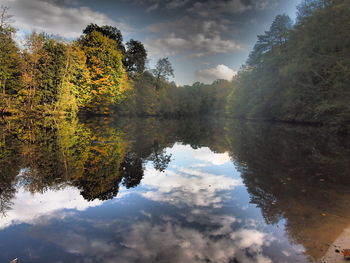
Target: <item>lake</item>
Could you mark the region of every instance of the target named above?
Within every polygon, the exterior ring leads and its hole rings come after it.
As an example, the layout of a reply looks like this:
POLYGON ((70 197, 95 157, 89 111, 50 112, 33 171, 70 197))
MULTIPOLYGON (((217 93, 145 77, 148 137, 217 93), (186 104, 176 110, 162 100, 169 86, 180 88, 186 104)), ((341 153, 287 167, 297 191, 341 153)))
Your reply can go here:
POLYGON ((339 251, 350 247, 350 138, 333 136, 318 127, 231 120, 192 119, 174 120, 142 118, 112 120, 105 118, 85 120, 42 119, 35 120, 4 119, 0 126, 0 262, 9 262, 17 257, 20 262, 174 262, 178 263, 205 262, 225 263, 250 262, 340 262, 343 257, 339 251))

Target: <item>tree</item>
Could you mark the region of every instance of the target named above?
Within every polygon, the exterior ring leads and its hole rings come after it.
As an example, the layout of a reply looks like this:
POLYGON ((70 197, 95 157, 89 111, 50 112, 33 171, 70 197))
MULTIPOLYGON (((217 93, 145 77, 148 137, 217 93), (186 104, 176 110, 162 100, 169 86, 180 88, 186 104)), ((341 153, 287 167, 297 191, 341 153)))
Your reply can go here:
POLYGON ((252 52, 250 54, 247 62, 248 66, 254 66, 259 65, 262 61, 264 54, 270 51, 277 46, 281 46, 287 43, 289 36, 290 31, 293 25, 291 18, 286 14, 276 16, 271 26, 269 31, 265 31, 265 34, 256 36, 258 37, 257 42, 254 47, 252 52))
POLYGON ((147 52, 141 42, 132 39, 126 43, 127 49, 125 55, 124 61, 123 62, 127 72, 128 72, 129 76, 134 77, 137 73, 138 75, 142 73, 143 73, 145 69, 145 65, 147 57, 147 52))
POLYGON ((297 7, 297 19, 296 17, 297 23, 301 23, 302 20, 307 17, 311 16, 315 11, 325 7, 333 3, 335 1, 333 0, 303 0, 297 7))
POLYGON ((11 25, 11 17, 8 13, 8 7, 1 7, 0 14, 0 90, 0 111, 3 112, 13 104, 11 99, 9 95, 13 96, 16 95, 21 85, 22 66, 19 49, 13 39, 13 34, 15 33, 15 29, 11 25))
POLYGON ((67 46, 67 57, 66 64, 63 77, 62 86, 59 93, 58 110, 67 114, 73 115, 91 102, 92 98, 91 85, 91 81, 90 72, 86 64, 87 59, 85 54, 83 50, 75 43, 67 46))
POLYGON ((97 31, 94 31, 85 36, 85 40, 82 44, 82 48, 86 56, 87 66, 90 72, 91 84, 92 100, 86 107, 87 111, 105 114, 109 112, 111 106, 120 102, 125 99, 126 91, 130 89, 129 85, 127 75, 122 62, 123 56, 120 50, 117 49, 116 41, 97 31))
MULTIPOLYGON (((123 37, 121 31, 117 28, 109 25, 99 26, 96 24, 90 23, 83 31, 83 32, 86 36, 90 35, 93 31, 99 32, 105 36, 115 41, 117 47, 120 51, 125 52, 125 48, 123 42, 123 37)), ((81 41, 85 41, 88 40, 83 37, 85 36, 81 37, 81 41)))
POLYGON ((27 39, 23 54, 25 67, 24 74, 25 88, 22 92, 22 95, 29 100, 25 99, 26 103, 29 103, 31 111, 35 107, 36 109, 45 107, 48 111, 55 110, 59 99, 60 90, 62 86, 67 65, 67 47, 65 43, 56 40, 49 37, 43 33, 39 34, 33 32, 27 39))
POLYGON ((152 71, 155 76, 156 80, 156 87, 158 90, 160 78, 161 79, 166 80, 171 76, 174 77, 174 71, 170 62, 168 58, 163 58, 158 60, 156 66, 154 70, 152 71))
POLYGON ((289 121, 306 122, 326 125, 337 131, 348 132, 350 123, 350 110, 349 103, 350 95, 348 81, 350 77, 350 49, 350 25, 348 21, 350 14, 350 2, 346 0, 315 0, 313 1, 304 1, 299 8, 299 13, 303 14, 294 28, 289 30, 289 19, 281 17, 276 18, 269 31, 260 38, 247 63, 249 67, 241 71, 235 82, 235 87, 230 97, 230 113, 236 117, 289 121))
POLYGON ((9 14, 9 7, 5 6, 1 6, 0 9, 0 26, 1 32, 4 32, 10 34, 15 33, 16 30, 11 26, 12 19, 12 15, 9 14))

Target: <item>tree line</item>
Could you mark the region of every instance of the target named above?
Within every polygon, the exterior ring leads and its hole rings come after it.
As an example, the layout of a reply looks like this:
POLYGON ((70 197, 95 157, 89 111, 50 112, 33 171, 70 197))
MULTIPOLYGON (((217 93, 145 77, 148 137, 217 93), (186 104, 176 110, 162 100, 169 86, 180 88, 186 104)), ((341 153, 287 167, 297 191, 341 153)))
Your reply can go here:
MULTIPOLYGON (((74 115, 79 112, 84 112, 98 114, 108 114, 132 92, 134 84, 138 81, 145 70, 147 52, 141 42, 132 39, 124 45, 122 33, 116 27, 91 24, 84 29, 80 38, 70 42, 65 41, 46 34, 34 32, 27 37, 23 45, 19 47, 15 40, 16 29, 11 26, 11 17, 8 13, 8 8, 3 7, 1 11, 0 32, 0 109, 1 113, 21 114, 25 113, 34 115, 43 114, 51 115, 56 114, 74 115)), ((158 84, 169 75, 174 75, 171 65, 167 57, 159 60, 153 72, 158 84)))
POLYGON ((1 54, 0 79, 0 85, 2 89, 0 97, 0 111, 4 114, 8 113, 15 114, 38 115, 42 114, 51 115, 57 114, 74 116, 78 113, 99 114, 115 114, 133 116, 169 116, 173 117, 190 116, 213 113, 224 114, 226 98, 231 89, 230 81, 218 80, 211 85, 207 85, 197 82, 193 84, 179 87, 173 82, 169 82, 169 77, 174 77, 174 71, 168 58, 160 58, 153 69, 146 68, 147 52, 142 43, 132 39, 124 45, 121 31, 115 27, 90 24, 83 31, 81 37, 76 40, 68 42, 43 33, 39 34, 34 32, 26 38, 24 45, 20 49, 14 39, 16 30, 11 26, 7 8, 3 8, 0 29, 1 54))
POLYGON ((350 74, 350 2, 346 0, 304 0, 297 8, 297 16, 295 25, 287 15, 278 15, 273 22, 269 30, 260 35, 246 63, 242 68, 233 83, 234 87, 230 95, 227 106, 228 113, 232 116, 238 118, 265 119, 271 120, 325 124, 330 125, 341 131, 347 131, 350 125, 350 88, 349 84, 350 74))
POLYGON ((350 124, 350 90, 348 85, 350 77, 350 2, 346 0, 303 0, 297 8, 297 17, 295 23, 285 14, 277 16, 268 30, 258 37, 257 41, 247 60, 233 80, 216 80, 211 84, 195 83, 191 85, 178 86, 168 78, 174 76, 174 71, 168 58, 159 59, 154 69, 146 69, 147 52, 141 42, 132 39, 124 45, 122 33, 115 27, 90 24, 84 29, 81 37, 74 41, 68 43, 48 35, 33 33, 28 37, 23 47, 19 48, 13 38, 16 30, 9 24, 10 19, 6 8, 2 10, 0 29, 0 86, 1 90, 0 111, 7 112, 59 113, 71 115, 82 112, 98 114, 116 114, 132 116, 169 116, 174 117, 208 115, 226 116, 236 118, 315 123, 329 125, 340 131, 347 131, 350 124))

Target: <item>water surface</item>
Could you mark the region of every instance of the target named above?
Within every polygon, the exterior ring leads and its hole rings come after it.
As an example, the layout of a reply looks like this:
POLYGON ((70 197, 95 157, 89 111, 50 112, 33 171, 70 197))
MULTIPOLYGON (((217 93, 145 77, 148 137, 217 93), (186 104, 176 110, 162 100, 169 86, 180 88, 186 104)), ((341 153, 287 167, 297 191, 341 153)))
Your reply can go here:
POLYGON ((41 120, 31 121, 5 120, 0 127, 1 134, 0 185, 0 262, 8 262, 16 257, 22 262, 214 262, 337 262, 343 257, 334 251, 345 237, 349 237, 350 215, 350 144, 348 138, 331 136, 321 128, 221 120, 178 120, 132 119, 109 120, 101 118, 87 121, 41 120))

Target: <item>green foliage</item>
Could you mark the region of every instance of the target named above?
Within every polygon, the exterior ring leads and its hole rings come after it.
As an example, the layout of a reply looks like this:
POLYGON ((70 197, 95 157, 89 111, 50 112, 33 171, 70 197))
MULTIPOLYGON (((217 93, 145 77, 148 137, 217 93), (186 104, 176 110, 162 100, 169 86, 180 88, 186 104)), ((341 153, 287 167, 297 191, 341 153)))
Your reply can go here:
POLYGON ((89 41, 89 37, 88 37, 91 33, 95 31, 100 33, 109 38, 115 41, 116 48, 122 52, 125 52, 125 48, 123 42, 123 37, 121 31, 115 27, 107 25, 101 26, 96 25, 91 23, 83 30, 84 36, 83 35, 80 39, 80 41, 87 45, 89 41))
POLYGON ((246 66, 242 70, 234 83, 235 87, 229 98, 228 111, 233 117, 319 123, 330 125, 340 131, 347 131, 350 124, 350 92, 348 82, 350 75, 350 25, 348 21, 350 14, 350 3, 344 0, 336 1, 323 1, 304 1, 299 8, 299 17, 298 22, 293 29, 289 30, 289 24, 288 19, 281 20, 286 26, 275 28, 285 28, 281 30, 272 30, 273 26, 263 37, 259 36, 258 42, 251 54, 246 66), (261 39, 270 39, 270 32, 285 32, 273 35, 283 35, 287 36, 283 41, 273 42, 267 41, 263 43, 261 39))
POLYGON ((146 71, 138 79, 134 84, 134 88, 125 101, 117 107, 117 112, 121 115, 154 116, 179 117, 184 117, 204 115, 225 115, 225 110, 226 100, 228 95, 232 89, 232 83, 225 80, 218 80, 209 85, 197 82, 192 85, 178 86, 174 83, 170 83, 162 79, 158 80, 157 77, 146 71))
POLYGON ((73 117, 79 112, 87 112, 95 114, 109 114, 114 107, 126 98, 127 94, 132 91, 132 80, 129 80, 127 72, 134 79, 144 71, 147 53, 140 41, 130 40, 127 44, 128 50, 124 49, 122 33, 116 28, 108 25, 102 26, 91 24, 84 29, 83 34, 78 40, 68 43, 49 36, 43 33, 39 34, 34 32, 28 36, 21 52, 13 38, 15 32, 14 28, 10 25, 11 17, 8 13, 8 8, 3 7, 0 14, 0 115, 11 113, 31 115, 43 115, 64 114, 73 117))
POLYGON ((147 56, 147 52, 141 42, 132 39, 126 43, 127 49, 125 55, 124 61, 123 62, 126 69, 130 77, 135 78, 139 75, 143 73, 145 69, 145 65, 147 56))
POLYGON ((86 56, 86 63, 90 73, 91 83, 91 91, 93 95, 91 102, 84 106, 91 111, 104 114, 108 112, 111 105, 116 104, 125 98, 125 93, 129 88, 127 75, 122 63, 123 55, 116 47, 116 41, 96 31, 94 31, 84 37, 84 41, 82 43, 82 48, 86 56))
POLYGON ((284 45, 288 41, 291 28, 292 28, 292 21, 289 16, 285 15, 278 15, 274 20, 271 26, 269 31, 265 31, 265 35, 258 35, 258 40, 253 49, 253 50, 249 56, 247 63, 248 66, 258 66, 263 62, 264 54, 284 45))
POLYGON ((152 70, 152 72, 156 78, 157 84, 157 88, 159 88, 158 86, 160 81, 163 80, 167 81, 166 80, 171 76, 174 77, 174 71, 170 62, 168 58, 162 58, 157 61, 155 69, 152 70))
POLYGON ((14 111, 13 98, 17 95, 18 91, 22 84, 22 61, 21 61, 19 49, 16 44, 12 37, 16 30, 10 25, 10 21, 11 17, 8 13, 8 8, 3 7, 0 14, 0 95, 0 111, 2 114, 6 112, 10 112, 14 111))
POLYGON ((56 40, 50 38, 42 34, 33 33, 27 38, 26 47, 23 54, 25 67, 24 72, 24 77, 25 87, 20 93, 29 104, 30 109, 37 109, 41 107, 47 107, 53 109, 56 105, 59 99, 60 90, 63 84, 64 75, 67 69, 67 48, 65 44, 56 40))

